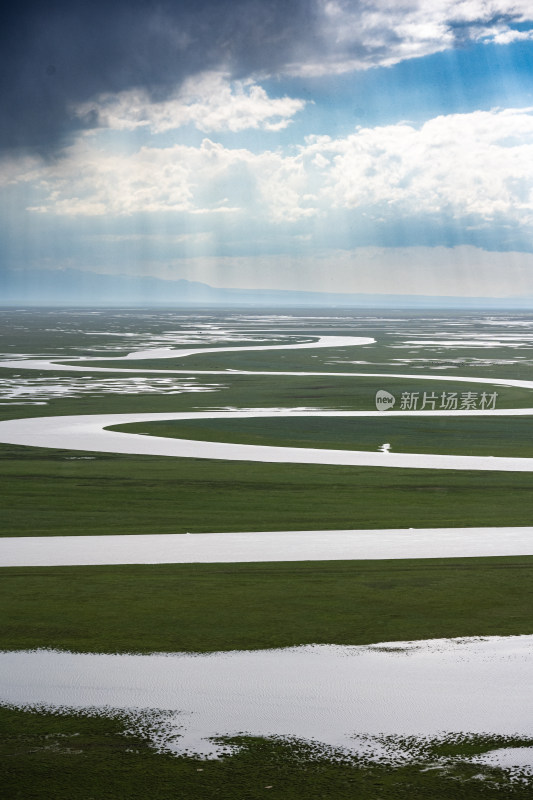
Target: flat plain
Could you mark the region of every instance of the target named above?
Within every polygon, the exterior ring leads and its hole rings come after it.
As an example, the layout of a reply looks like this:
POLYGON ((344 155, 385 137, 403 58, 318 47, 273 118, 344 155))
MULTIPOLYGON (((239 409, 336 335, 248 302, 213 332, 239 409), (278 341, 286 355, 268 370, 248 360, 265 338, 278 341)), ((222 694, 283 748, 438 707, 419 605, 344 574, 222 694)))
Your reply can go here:
MULTIPOLYGON (((478 404, 493 393, 496 408, 533 408, 533 324, 526 315, 295 311, 285 314, 242 311, 92 311, 2 311, 4 349, 0 371, 0 419, 88 414, 282 408, 375 411, 375 394, 383 389, 405 404, 464 402, 478 404), (210 353, 179 357, 112 361, 134 351, 188 348, 242 347, 272 345, 272 350, 210 353), (322 336, 367 337, 374 343, 284 351, 283 343, 310 342, 322 336), (28 370, 26 359, 54 362, 28 370), (66 363, 84 370, 61 370, 66 363)), ((291 647, 308 644, 353 645, 460 637, 531 635, 531 555, 500 558, 414 559, 399 561, 3 568, 0 646, 4 651, 43 648, 96 653, 209 652, 291 647)), ((436 527, 525 526, 532 524, 533 498, 531 473, 352 467, 153 457, 1 444, 3 536, 34 536, 366 529, 436 527)), ((138 731, 124 736, 127 721, 85 710, 13 707, 6 702, 1 710, 3 761, 11 797, 125 798, 216 797, 439 798, 532 797, 531 779, 468 759, 503 746, 533 746, 533 737, 472 736, 468 730, 456 731, 444 741, 413 745, 413 760, 394 765, 351 753, 329 753, 317 743, 241 735, 239 749, 216 760, 156 751, 138 731)), ((530 417, 408 417, 404 417, 263 419, 141 423, 121 430, 152 435, 250 444, 377 451, 386 443, 395 452, 531 457, 530 417)))

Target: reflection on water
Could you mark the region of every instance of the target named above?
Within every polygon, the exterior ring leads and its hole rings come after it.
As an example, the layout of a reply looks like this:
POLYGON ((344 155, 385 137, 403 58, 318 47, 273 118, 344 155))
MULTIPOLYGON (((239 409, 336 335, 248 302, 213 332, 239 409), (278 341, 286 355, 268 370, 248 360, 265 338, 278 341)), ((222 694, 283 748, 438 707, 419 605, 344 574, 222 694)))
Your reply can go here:
MULTIPOLYGON (((134 655, 81 654, 44 650, 0 653, 0 670, 3 675, 0 701, 8 704, 108 710, 129 709, 159 749, 217 757, 221 746, 210 739, 244 733, 259 736, 290 736, 380 758, 388 757, 383 737, 438 737, 454 733, 533 736, 533 718, 528 707, 533 649, 533 636, 519 636, 390 643, 368 646, 317 645, 277 650, 237 651, 208 654, 168 654, 134 655)), ((409 757, 398 743, 390 758, 409 757)))

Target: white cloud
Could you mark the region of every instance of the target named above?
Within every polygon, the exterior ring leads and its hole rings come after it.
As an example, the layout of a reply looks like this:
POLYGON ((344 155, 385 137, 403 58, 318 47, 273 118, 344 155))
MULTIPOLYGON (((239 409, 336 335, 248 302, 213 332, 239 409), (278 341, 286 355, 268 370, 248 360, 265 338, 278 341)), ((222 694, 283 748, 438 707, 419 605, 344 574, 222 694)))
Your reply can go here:
POLYGON ((532 39, 532 31, 517 30, 514 26, 518 23, 533 22, 533 8, 529 0, 417 0, 371 0, 355 3, 350 0, 317 0, 321 45, 317 50, 319 57, 313 57, 312 50, 295 60, 288 71, 299 75, 319 75, 345 72, 379 66, 390 66, 407 59, 421 57, 443 51, 465 41, 487 43, 507 44, 515 40, 532 39))
POLYGON ((485 223, 502 216, 510 221, 533 225, 533 108, 497 110, 436 117, 417 128, 406 123, 368 129, 362 128, 344 139, 312 138, 302 152, 307 161, 322 172, 319 206, 367 209, 379 216, 392 212, 397 216, 444 214, 457 219, 472 216, 485 223))
POLYGON ((261 129, 269 131, 278 131, 288 126, 293 116, 305 107, 305 101, 288 97, 270 98, 263 88, 249 80, 231 82, 223 73, 209 72, 186 80, 176 95, 163 101, 153 101, 145 90, 131 90, 116 94, 102 95, 94 101, 80 104, 73 110, 75 115, 84 118, 94 118, 99 126, 119 130, 131 130, 138 127, 148 127, 152 133, 161 133, 191 124, 202 132, 226 131, 237 132, 249 129, 261 129))
MULTIPOLYGON (((244 148, 227 148, 206 138, 199 147, 180 145, 162 148, 144 146, 134 154, 111 153, 98 148, 98 137, 81 137, 58 161, 39 165, 21 162, 18 181, 30 184, 43 198, 29 207, 35 212, 74 216, 124 216, 136 213, 239 214, 244 236, 247 220, 287 226, 318 215, 335 222, 335 215, 346 210, 379 221, 434 217, 480 227, 500 224, 533 228, 533 108, 485 111, 436 117, 417 127, 406 123, 356 130, 345 138, 312 137, 297 151, 286 153, 267 150, 257 153, 244 148)), ((17 180, 15 165, 9 164, 4 171, 11 184, 17 180)))
POLYGON ((134 157, 122 156, 91 147, 88 141, 82 139, 66 150, 64 156, 59 162, 42 166, 39 183, 40 189, 48 191, 48 196, 42 205, 29 207, 30 211, 71 216, 127 215, 142 209, 149 213, 170 209, 177 210, 187 210, 191 205, 192 194, 187 166, 181 158, 172 158, 172 152, 143 147, 134 157))
MULTIPOLYGON (((66 149, 60 161, 42 166, 31 173, 31 179, 46 196, 44 202, 28 207, 29 211, 71 216, 126 216, 135 213, 173 212, 230 214, 241 213, 281 222, 289 222, 314 213, 304 192, 307 179, 301 157, 291 157, 268 151, 256 154, 246 149, 230 149, 206 139, 197 147, 180 145, 164 148, 143 147, 133 155, 121 155, 100 150, 91 138, 83 137, 74 145, 66 149)), ((20 180, 30 180, 30 174, 20 174, 20 180)))

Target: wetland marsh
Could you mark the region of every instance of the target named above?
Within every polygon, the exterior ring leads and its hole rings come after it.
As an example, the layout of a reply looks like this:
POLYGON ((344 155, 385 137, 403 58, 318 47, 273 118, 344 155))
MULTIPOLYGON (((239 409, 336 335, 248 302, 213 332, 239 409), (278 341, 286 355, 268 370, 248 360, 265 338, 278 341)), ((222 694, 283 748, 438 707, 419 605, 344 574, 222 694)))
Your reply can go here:
MULTIPOLYGON (((466 636, 463 647, 479 648, 479 637, 501 637, 502 648, 527 641, 531 631, 530 573, 533 549, 528 549, 533 493, 529 471, 517 472, 509 462, 532 459, 528 430, 533 409, 533 333, 527 316, 502 314, 415 315, 301 311, 284 314, 148 311, 42 312, 1 312, 6 334, 0 374, 0 449, 2 453, 4 537, 160 535, 278 531, 278 564, 260 556, 255 564, 229 564, 220 550, 217 564, 178 563, 94 566, 3 566, 6 612, 0 642, 3 657, 29 670, 26 696, 4 690, 1 719, 16 728, 24 719, 28 737, 78 735, 96 743, 102 730, 121 764, 120 732, 129 722, 119 714, 96 718, 94 696, 75 704, 69 694, 31 693, 34 648, 60 648, 56 658, 68 663, 69 653, 227 653, 227 664, 249 651, 261 658, 280 652, 276 681, 261 693, 264 708, 250 697, 249 711, 233 724, 229 713, 245 706, 230 693, 214 725, 197 734, 205 744, 173 756, 149 751, 169 704, 160 698, 152 703, 156 728, 130 724, 130 767, 185 782, 188 798, 208 797, 216 784, 197 779, 207 747, 245 792, 256 791, 238 770, 253 751, 252 781, 278 763, 271 796, 295 797, 312 775, 327 776, 337 798, 358 784, 361 797, 370 797, 379 783, 385 797, 401 797, 408 785, 441 798, 453 786, 459 798, 527 796, 533 731, 521 724, 508 692, 506 724, 488 678, 472 660, 472 677, 484 698, 481 706, 460 676, 450 690, 464 716, 439 725, 435 712, 431 728, 408 723, 407 707, 396 716, 407 724, 387 726, 393 716, 365 683, 358 698, 369 714, 363 719, 348 703, 346 731, 388 741, 381 758, 346 760, 346 742, 325 717, 337 713, 323 682, 311 692, 322 699, 324 715, 314 718, 313 729, 295 724, 306 715, 294 705, 294 725, 255 726, 295 696, 284 659, 301 647, 369 647, 375 657, 400 667, 420 688, 408 708, 429 709, 410 659, 392 655, 397 641, 419 653, 439 652, 435 640, 466 636), (54 418, 100 415, 101 420, 115 414, 146 415, 139 423, 122 427, 120 436, 131 441, 187 440, 189 451, 172 456, 115 453, 59 437, 42 438, 54 418), (431 528, 471 529, 490 527, 495 542, 509 525, 518 528, 521 550, 445 557, 430 541, 431 528), (376 412, 375 396, 381 390, 403 397, 432 398, 497 394, 484 416, 470 406, 448 416, 406 407, 402 416, 376 412), (380 460, 371 466, 286 463, 288 449, 375 454, 380 460), (395 454, 415 454, 413 458, 468 456, 497 461, 503 468, 438 470, 420 461, 407 470, 391 465, 395 454), (226 443, 278 450, 277 463, 214 460, 201 452, 200 443, 226 443), (371 530, 379 562, 370 562, 337 543, 329 556, 323 532, 371 530), (387 562, 386 537, 401 528, 428 528, 423 556, 411 547, 387 562), (283 531, 322 535, 321 550, 314 557, 294 539, 290 561, 283 562, 283 531), (13 424, 29 436, 24 442, 1 436, 13 424), (482 706, 497 724, 475 722, 482 706), (517 760, 490 753, 516 747, 517 760), (284 770, 290 764, 299 776, 299 789, 284 770), (474 704, 458 703, 465 690, 474 704), (219 749, 218 736, 231 744, 219 749), (385 441, 391 452, 378 452, 385 441)), ((38 771, 80 761, 76 748, 23 748, 9 766, 14 785, 22 786, 20 769, 38 771)), ((125 684, 121 713, 138 715, 140 705, 125 684)), ((110 768, 106 747, 90 761, 97 777, 110 768)), ((529 687, 513 678, 518 708, 526 707, 529 687)), ((192 709, 199 690, 193 689, 176 703, 176 712, 192 709)), ((339 650, 340 663, 327 668, 337 678, 349 652, 339 650)), ((382 685, 400 679, 385 665, 382 685)), ((455 669, 443 659, 442 680, 455 669)), ((520 662, 529 670, 531 658, 525 651, 520 662)), ((431 685, 437 679, 420 667, 431 685)), ((2 746, 11 748, 9 731, 2 746)))

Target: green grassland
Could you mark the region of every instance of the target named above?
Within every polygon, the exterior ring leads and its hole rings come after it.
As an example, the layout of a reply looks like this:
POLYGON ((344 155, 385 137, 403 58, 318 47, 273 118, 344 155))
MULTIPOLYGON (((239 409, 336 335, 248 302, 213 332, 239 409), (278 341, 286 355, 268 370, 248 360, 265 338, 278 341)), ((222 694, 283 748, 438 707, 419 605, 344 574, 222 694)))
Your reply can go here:
MULTIPOLYGON (((236 530, 278 530, 481 525, 528 525, 533 515, 533 486, 528 474, 457 472, 271 464, 128 456, 0 445, 1 536, 194 532, 236 530)), ((142 431, 214 439, 308 446, 377 448, 384 442, 391 442, 394 450, 528 455, 529 447, 528 419, 441 420, 396 419, 393 423, 384 416, 356 423, 352 420, 305 420, 275 421, 202 422, 141 426, 142 431)), ((73 414, 184 411, 217 407, 282 407, 305 406, 358 410, 372 408, 378 384, 375 379, 329 379, 224 375, 208 377, 223 386, 216 392, 173 394, 95 394, 51 400, 44 406, 3 406, 0 411, 4 418, 73 414)), ((498 406, 532 406, 530 391, 498 386, 498 406)), ((434 383, 404 380, 393 382, 395 392, 434 389, 434 383)), ((54 381, 54 373, 37 373, 37 377, 54 381)), ((450 383, 450 390, 466 387, 450 383)))
POLYGON ((461 636, 525 634, 532 632, 533 557, 300 562, 3 568, 0 589, 0 640, 4 649, 56 648, 84 652, 130 652, 179 651, 202 652, 233 649, 260 649, 312 643, 356 644, 461 636))
MULTIPOLYGON (((292 317, 291 325, 282 318, 274 320, 267 315, 279 313, 279 309, 262 309, 255 316, 266 315, 262 329, 269 332, 264 344, 276 343, 278 336, 297 336, 301 341, 324 335, 374 337, 375 344, 322 350, 254 351, 193 356, 182 359, 131 363, 132 367, 203 369, 279 369, 376 372, 432 372, 436 374, 533 379, 533 348, 526 342, 514 347, 495 345, 491 347, 439 347, 435 345, 405 345, 408 340, 439 340, 454 337, 469 340, 476 334, 500 336, 511 332, 507 324, 510 317, 520 325, 530 320, 529 314, 497 312, 490 314, 490 326, 485 312, 395 310, 332 310, 294 309, 286 312, 292 317), (401 359, 415 359, 411 364, 402 363, 401 359)), ((171 330, 185 335, 206 322, 246 329, 239 309, 203 309, 188 310, 170 309, 118 311, 107 310, 96 313, 72 310, 19 310, 0 313, 0 332, 8 352, 60 357, 66 363, 74 356, 100 357, 104 366, 127 366, 110 360, 108 351, 110 344, 117 344, 116 355, 124 355, 139 346, 138 334, 157 337, 171 330), (133 338, 119 338, 119 334, 134 334, 133 338)), ((261 344, 261 332, 247 326, 255 343, 261 344)), ((247 345, 245 341, 227 343, 236 349, 247 345)), ((184 348, 202 346, 197 344, 183 344, 184 348)), ((143 348, 153 346, 141 340, 143 348)), ((218 346, 209 342, 203 347, 218 346)))
MULTIPOLYGON (((376 332, 377 342, 372 344, 313 349, 246 350, 233 343, 236 352, 200 353, 183 357, 159 359, 137 359, 130 363, 97 356, 100 360, 91 362, 92 366, 110 368, 127 368, 167 370, 183 369, 188 370, 234 370, 275 372, 280 371, 293 372, 357 373, 412 374, 415 379, 417 371, 436 376, 454 376, 486 378, 489 382, 491 377, 512 378, 533 380, 533 348, 527 345, 520 348, 521 360, 513 360, 516 352, 507 347, 438 348, 430 346, 407 348, 397 346, 394 339, 384 339, 382 332, 376 332)), ((60 363, 73 364, 77 363, 66 358, 60 363)), ((353 330, 347 335, 354 335, 353 330)))
MULTIPOLYGON (((496 408, 533 408, 533 390, 488 384, 475 384, 409 379, 386 379, 350 376, 336 377, 235 375, 230 373, 191 376, 187 374, 168 377, 175 381, 175 394, 143 393, 141 386, 138 392, 126 393, 120 389, 120 381, 127 381, 136 375, 114 373, 104 374, 92 373, 88 370, 80 374, 87 387, 94 385, 93 392, 76 397, 50 397, 44 405, 0 404, 0 419, 57 415, 181 411, 231 407, 246 408, 284 408, 303 407, 333 410, 376 410, 375 399, 377 390, 386 389, 397 397, 396 409, 399 405, 402 392, 418 392, 422 403, 424 392, 441 396, 442 392, 457 392, 459 396, 468 390, 479 394, 497 392, 496 408), (185 381, 193 385, 213 387, 213 391, 179 393, 179 386, 185 381), (106 390, 100 385, 101 380, 109 382, 106 390), (112 382, 118 382, 114 390, 108 385, 112 382)), ((27 371, 23 377, 52 384, 57 380, 67 382, 70 377, 80 380, 79 374, 27 371)), ((2 370, 2 377, 14 380, 15 370, 2 370)), ((162 376, 145 376, 157 379, 162 376)))
POLYGON ((256 418, 144 422, 111 427, 112 430, 165 437, 239 443, 256 445, 377 451, 384 442, 390 443, 392 452, 398 452, 533 457, 533 417, 452 418, 448 417, 425 419, 416 416, 399 418, 383 416, 360 419, 326 417, 256 418))
POLYGON ((264 800, 451 800, 530 800, 532 788, 526 783, 509 781, 501 771, 467 764, 462 759, 500 746, 531 746, 531 740, 479 737, 461 737, 450 743, 429 745, 422 763, 391 768, 344 756, 333 758, 311 744, 240 736, 227 742, 241 746, 233 756, 209 761, 190 757, 156 753, 142 738, 123 731, 127 724, 120 719, 86 715, 0 708, 0 758, 4 796, 14 800, 189 800, 264 800), (445 768, 434 768, 435 758, 441 756, 452 759, 445 768))
MULTIPOLYGON (((3 569, 0 599, 3 610, 0 635, 4 649, 54 647, 93 652, 214 651, 223 649, 275 647, 312 642, 353 644, 446 636, 516 634, 531 632, 532 557, 390 561, 36 568, 3 569)), ((312 744, 290 740, 241 737, 226 740, 242 749, 215 762, 156 753, 143 738, 124 731, 131 727, 125 719, 76 713, 0 708, 0 760, 6 797, 19 799, 112 800, 246 798, 353 800, 430 799, 493 800, 531 797, 531 783, 510 783, 503 771, 466 764, 460 759, 502 746, 533 746, 533 741, 499 737, 454 737, 442 743, 425 742, 426 751, 419 763, 390 767, 336 754, 312 744), (444 768, 434 767, 437 757, 452 758, 444 768)))
MULTIPOLYGON (((209 651, 289 646, 313 642, 355 644, 436 637, 531 634, 533 557, 414 560, 26 568, 5 568, 0 571, 0 648, 52 647, 95 652, 209 651)), ((185 532, 530 525, 533 518, 533 478, 528 473, 375 469, 131 456, 0 445, 0 510, 3 536, 181 533, 185 532)), ((169 327, 186 331, 192 316, 176 314, 76 314, 44 312, 21 312, 19 328, 6 316, 6 338, 11 352, 68 358, 98 355, 102 366, 139 369, 308 371, 317 372, 412 373, 412 378, 241 375, 230 372, 195 377, 199 384, 220 384, 215 392, 181 394, 126 394, 98 389, 98 380, 130 378, 136 373, 94 373, 88 363, 80 374, 95 390, 80 397, 49 399, 46 405, 1 405, 0 419, 53 415, 183 411, 227 407, 308 407, 349 410, 373 410, 376 392, 498 391, 497 407, 533 407, 531 391, 489 384, 492 377, 533 379, 533 349, 396 347, 417 332, 445 329, 447 317, 429 323, 422 313, 388 314, 389 322, 360 318, 348 311, 310 323, 302 310, 298 334, 374 336, 377 344, 344 348, 207 354, 172 360, 117 362, 108 357, 113 340, 98 332, 163 334, 169 327), (453 374, 487 378, 486 385, 438 381, 453 374), (417 380, 416 373, 433 374, 436 380, 417 380), (399 358, 427 359, 402 365, 399 358)), ((239 753, 214 762, 157 753, 141 738, 124 734, 125 720, 74 714, 0 708, 2 787, 6 797, 24 800, 191 800, 276 798, 280 800, 479 800, 533 797, 531 782, 510 784, 502 772, 456 762, 442 770, 430 768, 435 755, 468 755, 508 743, 504 739, 461 739, 428 753, 428 763, 392 768, 330 757, 309 744, 241 737, 239 753)), ((482 453, 496 455, 531 455, 529 419, 406 420, 381 418, 354 424, 354 420, 279 420, 144 424, 138 428, 150 433, 282 445, 375 449, 386 441, 397 451, 482 453)), ((21 369, 2 370, 2 378, 69 379, 69 372, 28 371, 21 369)), ((475 315, 458 315, 466 340, 481 322, 475 315)), ((136 348, 136 338, 123 342, 118 356, 136 348)))
MULTIPOLYGON (((457 392, 458 396, 469 391, 476 393, 479 399, 482 393, 497 393, 496 408, 533 408, 533 390, 495 385, 490 383, 474 384, 412 378, 385 378, 346 375, 337 377, 240 375, 225 373, 188 376, 188 373, 167 376, 176 383, 176 394, 143 393, 141 386, 137 393, 123 393, 118 382, 136 378, 135 374, 110 373, 106 374, 93 373, 88 369, 82 373, 87 387, 94 383, 94 392, 77 397, 50 398, 44 406, 24 405, 0 405, 0 418, 99 413, 118 413, 162 411, 197 410, 231 406, 242 408, 282 408, 305 407, 335 410, 376 410, 375 399, 378 390, 383 389, 393 393, 397 399, 395 408, 399 410, 402 392, 419 393, 419 408, 422 404, 424 393, 438 395, 438 410, 442 393, 457 392), (179 385, 185 381, 193 385, 213 387, 213 391, 179 393, 179 385), (98 387, 100 381, 117 382, 115 391, 98 387)), ((80 374, 27 371, 23 377, 51 383, 58 379, 65 382, 71 377, 80 381, 80 374)), ((2 376, 12 378, 16 370, 2 370, 2 376)), ((145 375, 156 380, 165 376, 145 375)))
POLYGON ((0 708, 0 760, 3 768, 2 789, 10 800, 155 800, 264 800, 431 800, 529 800, 532 787, 519 781, 512 784, 500 770, 470 765, 460 760, 497 747, 531 745, 532 741, 497 737, 461 737, 448 744, 428 746, 425 760, 420 763, 392 768, 336 754, 329 755, 311 744, 241 736, 227 741, 241 749, 230 757, 207 761, 190 757, 156 753, 143 738, 124 732, 125 722, 120 719, 86 715, 0 708), (446 768, 435 768, 434 763, 439 756, 451 758, 446 768))
POLYGON ((500 525, 530 525, 533 518, 533 477, 528 473, 345 467, 316 465, 256 463, 106 454, 0 445, 0 492, 1 533, 5 536, 88 535, 228 531, 487 526, 500 525))
MULTIPOLYGON (((498 345, 478 347, 439 347, 435 345, 403 345, 409 334, 385 332, 381 326, 359 330, 313 330, 308 338, 331 334, 343 336, 367 336, 375 338, 375 342, 370 344, 295 350, 286 349, 257 351, 245 350, 239 351, 246 343, 229 343, 236 352, 202 353, 179 358, 134 360, 129 366, 127 362, 117 362, 94 353, 101 360, 93 362, 94 366, 110 368, 131 366, 133 368, 167 370, 179 369, 206 370, 296 371, 336 373, 389 374, 412 374, 415 379, 417 372, 436 376, 452 376, 487 378, 504 378, 533 380, 533 348, 530 343, 522 343, 518 348, 498 345)), ((446 333, 441 336, 428 336, 429 339, 447 339, 446 333)), ((65 359, 62 363, 76 364, 65 359)), ((473 335, 465 334, 465 340, 473 335)))

